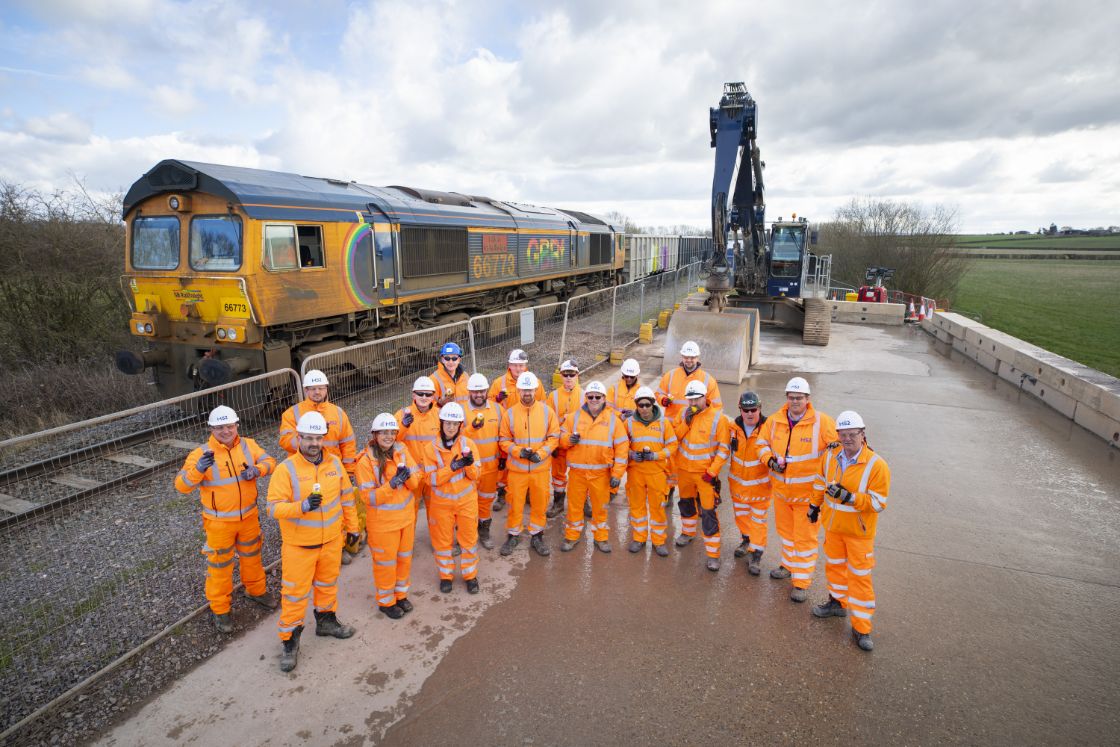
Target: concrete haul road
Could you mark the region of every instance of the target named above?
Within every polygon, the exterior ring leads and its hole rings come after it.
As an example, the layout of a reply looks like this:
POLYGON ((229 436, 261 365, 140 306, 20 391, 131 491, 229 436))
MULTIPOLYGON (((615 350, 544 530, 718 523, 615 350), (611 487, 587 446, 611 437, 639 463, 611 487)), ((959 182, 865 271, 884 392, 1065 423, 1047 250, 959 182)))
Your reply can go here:
MULTIPOLYGON (((558 552, 558 519, 549 523, 550 558, 530 557, 524 541, 510 559, 482 550, 482 595, 469 598, 460 580, 451 595, 440 595, 425 529, 420 531, 412 582, 416 611, 400 622, 375 614, 368 555, 342 571, 340 618, 359 627, 350 641, 316 638, 309 624, 296 672, 279 673, 275 616, 200 667, 103 739, 105 744, 565 744, 826 743, 1115 744, 1120 725, 1120 452, 967 360, 944 357, 931 337, 915 329, 834 325, 829 348, 805 348, 796 336, 764 330, 761 364, 743 385, 761 393, 765 412, 776 410, 792 371, 810 379, 815 406, 831 414, 855 408, 868 423, 868 442, 887 459, 894 474, 889 506, 881 518, 876 549, 875 652, 867 654, 853 646, 846 619, 812 619, 809 605, 788 601, 788 582, 771 581, 764 573, 776 564, 778 539, 772 528, 760 579, 730 556, 739 539, 727 500, 720 509, 725 564, 717 574, 706 571, 700 541, 666 558, 624 551, 626 512, 618 498, 611 507, 613 554, 603 556, 584 542, 568 555, 558 552)), ((656 341, 643 361, 643 382, 654 378, 661 352, 656 341)), ((822 556, 809 600, 826 598, 822 556)), ((723 401, 734 408, 736 389, 724 386, 723 401)))

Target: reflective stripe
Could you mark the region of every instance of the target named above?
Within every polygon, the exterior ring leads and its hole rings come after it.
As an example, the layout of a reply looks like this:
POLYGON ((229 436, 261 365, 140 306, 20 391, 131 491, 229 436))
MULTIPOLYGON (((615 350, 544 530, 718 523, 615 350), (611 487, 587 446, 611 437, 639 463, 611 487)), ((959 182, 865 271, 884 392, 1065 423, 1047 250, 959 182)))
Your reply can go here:
POLYGON ((869 494, 872 507, 875 512, 882 512, 886 506, 885 498, 874 492, 870 492, 869 494))
POLYGON ((740 458, 732 453, 731 458, 734 464, 746 467, 754 467, 759 466, 762 464, 760 460, 745 460, 740 458))
POLYGON ((218 512, 204 506, 202 508, 202 514, 208 517, 217 519, 224 518, 249 518, 258 511, 255 503, 241 509, 232 511, 218 512))
POLYGON ((201 482, 195 482, 191 481, 188 475, 186 470, 180 470, 178 474, 181 479, 191 488, 197 487, 201 482))
POLYGON ((311 592, 309 590, 306 594, 297 597, 292 595, 283 595, 284 599, 288 600, 290 602, 296 603, 307 599, 311 596, 311 592))
POLYGON ((230 559, 223 562, 217 563, 208 560, 207 565, 212 568, 223 568, 231 565, 236 559, 231 557, 230 559))
MULTIPOLYGON (((223 477, 210 480, 205 479, 201 482, 201 486, 206 487, 214 487, 234 484, 238 482, 238 476, 234 476, 232 477, 223 477)), ((217 463, 210 469, 212 470, 217 469, 217 463)))
POLYGON ((246 552, 238 551, 238 555, 243 558, 253 557, 261 555, 262 548, 258 547, 257 549, 250 552, 246 552))
MULTIPOLYGON (((861 619, 872 620, 872 614, 856 609, 849 609, 850 614, 861 619)), ((851 600, 849 597, 849 603, 851 600)))
POLYGON ((588 464, 569 462, 568 467, 573 468, 587 470, 598 470, 598 471, 611 469, 609 464, 588 464))
POLYGON ((244 547, 248 548, 259 544, 261 539, 259 535, 252 540, 244 542, 238 540, 235 544, 240 547, 244 547))
POLYGON ((870 574, 872 570, 871 568, 863 569, 857 569, 853 567, 849 562, 847 565, 847 569, 849 572, 859 576, 866 576, 870 574))
POLYGON ((825 499, 831 509, 842 512, 853 513, 858 513, 857 509, 852 505, 840 503, 826 494, 825 499))
POLYGON ((336 580, 331 582, 324 582, 317 580, 313 580, 313 586, 323 588, 327 588, 332 587, 337 585, 337 577, 336 580))
POLYGON ((854 596, 849 596, 849 601, 851 604, 860 606, 865 608, 872 609, 876 607, 876 604, 874 600, 870 601, 855 598, 854 596))
POLYGON ((748 486, 768 484, 769 482, 769 476, 748 480, 743 479, 734 474, 729 472, 728 475, 731 481, 744 486, 748 486))

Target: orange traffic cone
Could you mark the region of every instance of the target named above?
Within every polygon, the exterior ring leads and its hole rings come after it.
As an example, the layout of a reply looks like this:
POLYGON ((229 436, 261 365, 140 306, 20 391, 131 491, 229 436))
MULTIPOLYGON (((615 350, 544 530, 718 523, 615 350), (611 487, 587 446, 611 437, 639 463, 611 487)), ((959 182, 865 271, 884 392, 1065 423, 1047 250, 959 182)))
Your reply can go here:
POLYGON ((910 322, 914 322, 916 319, 915 305, 912 299, 909 304, 908 312, 905 321, 910 322))
POLYGON ((919 323, 925 319, 925 304, 923 299, 923 303, 919 306, 918 317, 919 323))

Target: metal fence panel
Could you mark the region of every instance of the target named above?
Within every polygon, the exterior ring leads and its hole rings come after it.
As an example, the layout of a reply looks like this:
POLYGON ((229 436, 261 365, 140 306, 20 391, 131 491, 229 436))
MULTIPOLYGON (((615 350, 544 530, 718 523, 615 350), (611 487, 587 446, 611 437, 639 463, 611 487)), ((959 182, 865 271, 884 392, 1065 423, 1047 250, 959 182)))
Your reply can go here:
POLYGON ((598 363, 609 358, 614 317, 614 300, 616 288, 611 287, 576 296, 568 300, 559 352, 559 362, 572 357, 579 362, 581 373, 587 371, 598 363))
POLYGON ((469 323, 476 361, 474 371, 483 373, 491 381, 505 372, 510 351, 517 348, 525 350, 529 358, 529 370, 535 373, 547 390, 552 389, 552 375, 558 363, 556 352, 560 347, 564 323, 566 303, 553 303, 472 317, 469 323))
MULTIPOLYGON (((197 491, 183 496, 172 487, 173 478, 190 451, 209 437, 205 416, 215 405, 226 404, 239 412, 241 435, 255 438, 274 458, 283 455, 276 442, 279 415, 302 397, 297 373, 285 369, 169 400, 0 443, 0 698, 5 704, 0 730, 6 729, 199 607, 207 563, 200 552, 204 544, 197 491)), ((262 559, 266 565, 280 558, 277 522, 263 521, 262 559)), ((268 480, 260 480, 258 506, 264 506, 268 480)))

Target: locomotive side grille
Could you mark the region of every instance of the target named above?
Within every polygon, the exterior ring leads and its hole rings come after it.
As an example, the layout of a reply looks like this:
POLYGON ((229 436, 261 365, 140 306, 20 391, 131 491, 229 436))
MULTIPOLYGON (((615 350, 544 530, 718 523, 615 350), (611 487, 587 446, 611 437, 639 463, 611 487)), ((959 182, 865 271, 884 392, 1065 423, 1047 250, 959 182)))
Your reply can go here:
POLYGON ((406 278, 413 278, 467 272, 469 263, 468 256, 468 235, 466 229, 401 227, 401 239, 402 275, 406 278))

